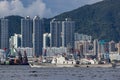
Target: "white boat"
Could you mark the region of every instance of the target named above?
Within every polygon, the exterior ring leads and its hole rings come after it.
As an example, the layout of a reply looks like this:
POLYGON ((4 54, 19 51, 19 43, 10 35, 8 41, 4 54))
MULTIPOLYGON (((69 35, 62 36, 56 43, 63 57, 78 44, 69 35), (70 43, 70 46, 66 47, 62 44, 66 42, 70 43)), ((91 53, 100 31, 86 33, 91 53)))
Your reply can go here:
POLYGON ((33 68, 39 68, 52 67, 57 67, 53 64, 49 63, 41 63, 36 62, 32 63, 29 63, 30 67, 33 68))
POLYGON ((75 67, 76 63, 76 62, 72 55, 68 56, 70 57, 70 59, 65 57, 62 55, 58 55, 53 57, 51 62, 48 63, 44 61, 45 62, 39 62, 41 63, 35 62, 29 63, 31 67, 39 67, 37 68, 42 67, 75 67))

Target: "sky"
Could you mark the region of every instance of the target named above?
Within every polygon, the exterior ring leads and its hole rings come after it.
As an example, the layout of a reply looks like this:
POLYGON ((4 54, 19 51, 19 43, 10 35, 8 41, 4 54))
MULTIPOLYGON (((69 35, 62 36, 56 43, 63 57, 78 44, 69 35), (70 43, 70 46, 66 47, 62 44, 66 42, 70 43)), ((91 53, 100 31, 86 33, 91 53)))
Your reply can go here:
POLYGON ((103 0, 0 0, 0 17, 2 17, 12 15, 28 16, 35 17, 33 16, 38 15, 43 18, 44 17, 45 17, 49 18, 64 12, 72 10, 85 5, 88 4, 92 4, 103 0))

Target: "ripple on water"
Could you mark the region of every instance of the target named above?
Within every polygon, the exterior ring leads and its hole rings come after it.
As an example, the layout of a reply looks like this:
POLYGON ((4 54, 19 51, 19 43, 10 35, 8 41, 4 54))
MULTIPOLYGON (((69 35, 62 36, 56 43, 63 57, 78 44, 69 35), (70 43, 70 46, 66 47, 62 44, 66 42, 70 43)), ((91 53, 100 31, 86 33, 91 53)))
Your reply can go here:
POLYGON ((9 80, 7 79, 12 80, 120 80, 120 69, 106 68, 89 68, 91 67, 87 68, 31 68, 28 66, 0 66, 0 80, 9 80))

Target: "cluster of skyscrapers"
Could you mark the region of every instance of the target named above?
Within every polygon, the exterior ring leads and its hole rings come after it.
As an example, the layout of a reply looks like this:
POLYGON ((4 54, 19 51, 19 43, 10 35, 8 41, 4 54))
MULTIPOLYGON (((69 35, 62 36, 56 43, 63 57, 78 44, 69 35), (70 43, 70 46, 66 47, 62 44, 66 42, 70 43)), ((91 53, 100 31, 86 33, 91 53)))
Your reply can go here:
POLYGON ((34 56, 38 56, 37 57, 41 55, 42 55, 42 51, 43 37, 43 26, 44 28, 43 24, 43 20, 39 18, 41 17, 37 16, 36 16, 32 19, 28 16, 26 17, 25 18, 21 20, 21 36, 22 34, 21 44, 22 46, 20 47, 28 47, 32 48, 33 46, 33 50, 34 56))
MULTIPOLYGON (((2 20, 1 18, 1 34, 0 38, 1 37, 0 41, 1 39, 1 44, 0 48, 2 49, 6 48, 7 49, 10 47, 14 46, 16 48, 20 47, 23 48, 31 48, 33 49, 33 53, 34 55, 32 56, 37 56, 37 57, 41 55, 42 55, 43 51, 41 50, 43 50, 43 46, 45 46, 43 40, 45 40, 44 38, 43 31, 44 27, 44 23, 42 19, 41 20, 39 16, 36 16, 32 19, 28 16, 22 19, 21 20, 21 34, 15 34, 15 35, 10 37, 10 40, 9 37, 8 24, 8 20, 3 18, 2 20)), ((50 47, 67 47, 69 45, 72 47, 74 47, 74 34, 75 22, 68 18, 67 18, 63 21, 61 21, 54 19, 50 22, 50 37, 48 41, 47 40, 46 44, 50 43, 51 44, 47 46, 50 47)))
MULTIPOLYGON (((39 56, 42 55, 42 51, 43 37, 43 20, 39 18, 41 17, 37 16, 36 16, 32 19, 28 16, 23 19, 21 19, 21 37, 21 41, 20 42, 18 41, 13 41, 16 42, 22 43, 21 44, 20 48, 21 47, 25 47, 24 48, 26 47, 33 48, 33 52, 35 56, 39 56)), ((2 49, 6 48, 7 50, 9 47, 9 36, 8 32, 9 34, 8 29, 8 20, 6 19, 1 19, 1 37, 0 35, 1 39, 1 44, 0 48, 2 49)), ((12 42, 13 40, 12 41, 13 37, 11 40, 11 42, 10 46, 14 46, 18 45, 18 43, 14 44, 12 44, 13 42, 12 42)), ((16 36, 17 40, 20 36, 17 36, 16 36)))
POLYGON ((73 53, 77 53, 78 54, 82 57, 94 56, 94 57, 99 59, 104 58, 109 58, 110 54, 116 54, 116 53, 120 54, 120 43, 116 43, 113 41, 107 42, 103 40, 96 40, 98 39, 92 40, 92 36, 90 36, 82 34, 76 33, 74 32, 75 28, 75 22, 68 18, 64 19, 66 20, 62 20, 52 19, 50 22, 50 33, 43 33, 44 27, 44 23, 42 19, 41 20, 39 16, 36 16, 32 19, 28 16, 22 19, 21 20, 21 34, 15 34, 15 35, 10 37, 10 39, 9 40, 8 22, 9 22, 8 20, 3 18, 0 20, 1 25, 0 30, 1 28, 0 35, 0 48, 3 49, 8 49, 13 46, 19 50, 21 50, 21 51, 26 49, 29 53, 31 52, 31 54, 27 54, 30 56, 30 55, 38 57, 43 54, 44 50, 49 52, 46 52, 50 55, 49 53, 67 53, 67 48, 69 48, 73 49, 73 53))
POLYGON ((74 36, 75 22, 68 18, 67 18, 63 21, 61 21, 54 19, 50 22, 50 32, 51 34, 50 47, 65 47, 69 46, 74 47, 74 36))

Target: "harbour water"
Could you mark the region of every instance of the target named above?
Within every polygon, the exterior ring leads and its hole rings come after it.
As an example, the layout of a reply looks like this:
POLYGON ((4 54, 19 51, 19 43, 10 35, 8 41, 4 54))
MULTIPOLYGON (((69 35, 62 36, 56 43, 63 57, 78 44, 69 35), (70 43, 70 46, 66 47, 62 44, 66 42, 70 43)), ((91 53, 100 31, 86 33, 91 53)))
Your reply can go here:
POLYGON ((76 67, 72 68, 31 68, 28 66, 21 66, 15 65, 17 66, 4 65, 0 65, 0 80, 120 80, 120 69, 118 68, 89 68, 91 67, 85 68, 76 67))

